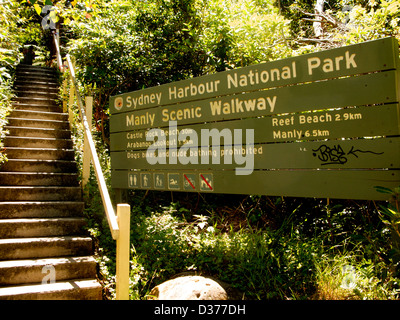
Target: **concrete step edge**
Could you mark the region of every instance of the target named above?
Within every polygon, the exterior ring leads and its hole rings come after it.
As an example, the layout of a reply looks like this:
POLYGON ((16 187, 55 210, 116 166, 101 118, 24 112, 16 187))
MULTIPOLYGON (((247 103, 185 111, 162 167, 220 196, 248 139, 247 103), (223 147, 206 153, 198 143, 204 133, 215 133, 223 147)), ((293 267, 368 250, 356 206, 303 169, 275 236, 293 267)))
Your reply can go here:
POLYGON ((50 160, 32 159, 9 159, 8 158, 7 163, 14 163, 18 162, 30 164, 28 163, 34 163, 53 164, 66 164, 71 165, 76 164, 76 161, 72 160, 50 160))
POLYGON ((83 299, 81 300, 89 299, 100 300, 102 296, 101 292, 102 288, 97 279, 79 279, 75 280, 71 280, 63 282, 56 282, 52 284, 44 284, 17 286, 0 288, 0 299, 51 299, 83 299), (95 291, 91 294, 89 293, 85 295, 85 291, 95 291))
POLYGON ((81 187, 77 186, 11 186, 0 186, 0 201, 4 202, 15 201, 81 201, 82 197, 82 191, 81 187))
POLYGON ((54 281, 63 281, 71 279, 82 278, 92 279, 96 277, 96 261, 93 256, 74 256, 72 257, 63 257, 47 258, 33 259, 11 260, 0 261, 0 286, 6 286, 27 284, 41 283, 48 273, 54 271, 54 281))
POLYGON ((14 89, 22 88, 33 89, 39 88, 42 87, 42 88, 48 90, 46 89, 57 90, 58 93, 58 89, 60 86, 59 84, 53 81, 39 81, 33 82, 20 79, 17 78, 14 82, 14 89))
POLYGON ((83 211, 86 204, 82 201, 5 201, 0 203, 0 218, 3 219, 26 218, 43 218, 47 217, 51 218, 62 217, 74 217, 78 216, 83 217, 83 211))
POLYGON ((19 107, 24 108, 34 107, 39 108, 45 108, 63 110, 61 109, 63 108, 58 105, 45 105, 28 103, 12 101, 11 103, 13 106, 15 111, 16 110, 21 110, 19 109, 15 109, 19 107))
POLYGON ((23 97, 36 98, 41 98, 41 97, 45 98, 49 98, 54 99, 58 97, 58 92, 51 92, 46 90, 42 91, 36 91, 20 90, 20 89, 14 91, 19 98, 23 97))
POLYGON ((76 173, 70 173, 48 172, 17 172, 0 172, 0 184, 4 186, 66 186, 64 185, 73 186, 79 186, 79 180, 78 182, 79 175, 76 173))
POLYGON ((73 142, 71 139, 55 138, 28 137, 19 136, 7 136, 4 140, 4 145, 7 151, 7 147, 29 147, 36 148, 51 147, 68 149, 73 147, 73 142))
MULTIPOLYGON (((26 142, 33 141, 47 141, 51 142, 56 141, 62 141, 73 142, 73 140, 71 139, 56 138, 42 137, 29 137, 11 136, 6 136, 4 140, 10 140, 14 139, 19 140, 26 142)), ((37 129, 36 127, 35 129, 37 129)), ((67 130, 66 128, 65 130, 67 130)))
POLYGON ((42 237, 76 235, 83 235, 84 233, 83 227, 87 225, 87 220, 82 217, 63 217, 61 218, 24 218, 4 219, 0 219, 0 232, 2 237, 10 239, 13 238, 23 238, 42 237))
MULTIPOLYGON (((64 116, 68 117, 68 113, 58 112, 40 111, 36 111, 19 109, 15 109, 10 112, 12 113, 25 113, 28 115, 49 115, 64 116)), ((28 118, 28 119, 32 119, 32 118, 28 118)), ((35 118, 33 118, 33 119, 37 119, 35 118)))
POLYGON ((7 125, 2 128, 8 131, 10 136, 22 137, 45 138, 71 139, 71 130, 67 129, 45 128, 22 127, 16 126, 9 126, 7 125))
POLYGON ((52 177, 66 176, 77 177, 78 175, 78 173, 74 172, 37 172, 17 171, 19 172, 13 171, 3 171, 5 172, 0 171, 0 175, 25 175, 38 176, 40 175, 52 177))
POLYGON ((21 64, 16 67, 16 71, 34 71, 47 73, 56 74, 56 70, 54 68, 37 66, 29 65, 25 65, 21 64))
POLYGON ((84 204, 84 202, 82 201, 76 202, 78 201, 1 201, 0 203, 0 207, 2 205, 11 205, 9 204, 18 205, 54 205, 52 204, 58 205, 62 205, 75 204, 79 203, 84 204))
POLYGON ((69 149, 51 148, 33 148, 15 147, 8 147, 7 150, 18 151, 33 151, 31 152, 40 151, 48 152, 57 151, 61 151, 66 152, 64 151, 70 152, 74 152, 74 150, 70 148, 69 149))
POLYGON ((1 219, 0 217, 0 224, 15 224, 19 223, 24 224, 33 224, 46 223, 67 222, 86 222, 86 219, 83 217, 73 217, 45 218, 41 218, 38 217, 34 218, 21 218, 5 219, 1 219))
POLYGON ((25 72, 20 71, 18 72, 17 70, 16 77, 18 78, 26 80, 34 79, 45 80, 51 80, 51 81, 56 83, 57 81, 56 75, 43 73, 35 72, 29 72, 23 71, 25 72))
POLYGON ((14 83, 14 88, 26 87, 33 88, 42 88, 56 90, 57 90, 58 93, 59 88, 59 84, 53 81, 43 81, 39 80, 33 81, 26 80, 16 79, 14 83))
POLYGON ((38 148, 26 147, 7 147, 4 152, 8 158, 17 159, 35 159, 50 160, 67 159, 74 160, 74 150, 70 148, 56 148, 42 147, 38 148))
POLYGON ((0 239, 0 260, 6 261, 6 260, 29 259, 47 258, 65 256, 83 256, 92 254, 92 240, 90 237, 73 235, 58 235, 56 236, 52 236, 24 237, 0 239))
POLYGON ((7 125, 3 127, 6 130, 14 129, 14 130, 18 129, 27 130, 34 130, 47 131, 51 132, 58 131, 64 132, 68 132, 72 131, 68 129, 63 129, 45 128, 39 128, 29 127, 13 126, 9 126, 7 125))
POLYGON ((92 262, 97 263, 93 256, 89 255, 88 256, 66 257, 43 258, 33 259, 28 259, 8 260, 0 261, 0 269, 4 268, 13 267, 27 267, 33 265, 45 266, 47 265, 66 264, 84 262, 92 262))
MULTIPOLYGON (((58 120, 39 119, 37 119, 21 118, 7 117, 8 120, 15 121, 27 121, 47 123, 67 124, 69 124, 69 122, 68 121, 58 120)), ((37 128, 41 128, 40 126, 37 128)))
POLYGON ((47 98, 31 97, 15 97, 14 99, 18 101, 24 101, 31 100, 39 102, 44 101, 52 101, 56 102, 56 99, 52 98, 47 98))

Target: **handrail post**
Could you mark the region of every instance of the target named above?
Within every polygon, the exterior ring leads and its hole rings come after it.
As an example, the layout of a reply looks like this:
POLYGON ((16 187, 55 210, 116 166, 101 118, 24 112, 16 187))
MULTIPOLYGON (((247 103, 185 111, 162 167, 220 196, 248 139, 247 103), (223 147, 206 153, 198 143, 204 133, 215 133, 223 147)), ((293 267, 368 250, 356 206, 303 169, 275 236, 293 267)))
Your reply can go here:
POLYGON ((129 273, 130 267, 129 263, 130 253, 130 204, 117 204, 117 216, 120 233, 118 238, 116 242, 116 300, 129 300, 129 273))
MULTIPOLYGON (((87 135, 84 135, 83 155, 82 176, 82 188, 84 189, 89 180, 90 174, 90 169, 91 157, 89 144, 88 140, 87 135)), ((93 96, 89 96, 85 97, 85 106, 86 110, 85 110, 88 121, 89 130, 91 130, 92 126, 92 120, 91 122, 92 116, 93 100, 93 96)))

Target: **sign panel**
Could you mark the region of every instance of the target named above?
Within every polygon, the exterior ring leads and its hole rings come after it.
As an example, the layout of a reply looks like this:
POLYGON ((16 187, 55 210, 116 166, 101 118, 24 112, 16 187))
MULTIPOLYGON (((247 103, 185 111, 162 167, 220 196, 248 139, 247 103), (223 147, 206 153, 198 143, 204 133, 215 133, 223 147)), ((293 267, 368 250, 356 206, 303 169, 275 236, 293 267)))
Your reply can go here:
POLYGON ((269 88, 352 75, 356 74, 371 73, 384 70, 392 70, 397 68, 398 46, 396 41, 391 37, 349 46, 266 63, 241 68, 172 83, 115 96, 110 99, 110 109, 112 114, 162 105, 172 104, 224 95, 269 88))
MULTIPOLYGON (((207 147, 206 153, 207 161, 199 161, 202 153, 201 148, 191 149, 177 154, 177 160, 173 164, 170 158, 174 156, 173 151, 169 150, 164 163, 159 163, 155 166, 148 163, 147 159, 149 155, 147 150, 133 151, 128 154, 124 151, 111 153, 111 159, 114 169, 121 170, 129 170, 135 167, 147 170, 169 170, 200 170, 209 169, 211 163, 214 170, 233 170, 237 165, 234 160, 235 157, 245 157, 251 153, 255 170, 267 168, 274 169, 345 169, 396 168, 396 159, 400 159, 400 137, 385 139, 364 139, 319 141, 307 142, 256 144, 252 147, 247 149, 241 146, 236 146, 225 149, 221 148, 218 153, 207 147), (196 160, 182 165, 184 159, 194 155, 196 160)), ((244 163, 238 167, 245 167, 244 163)))
MULTIPOLYGON (((237 176, 234 171, 199 171, 172 170, 168 171, 145 171, 150 177, 162 173, 168 176, 168 185, 165 191, 205 192, 264 195, 277 196, 287 195, 295 197, 311 197, 324 198, 332 193, 337 198, 347 199, 351 194, 351 199, 360 200, 368 199, 373 200, 387 200, 387 195, 376 192, 374 186, 385 186, 389 188, 398 187, 400 179, 399 170, 282 170, 269 170, 255 171, 250 175, 237 176), (185 186, 185 178, 189 174, 194 180, 193 187, 185 186)), ((115 171, 112 186, 116 188, 133 188, 128 186, 128 171, 115 171)), ((143 185, 137 188, 146 189, 143 185)))
MULTIPOLYGON (((214 130, 216 138, 223 136, 223 130, 227 129, 232 133, 235 129, 243 131, 243 137, 247 128, 254 128, 254 143, 325 139, 342 138, 369 137, 388 135, 392 136, 399 134, 398 111, 398 104, 388 104, 388 105, 320 111, 305 113, 280 115, 258 118, 249 118, 245 119, 186 126, 173 126, 159 129, 157 137, 154 132, 145 130, 122 132, 111 135, 111 151, 132 150, 141 150, 146 149, 152 145, 159 146, 165 145, 171 147, 212 145, 212 139, 202 139, 202 133, 205 137, 207 132, 214 130), (190 138, 197 137, 197 142, 190 138)), ((217 144, 222 143, 217 138, 217 144)))
POLYGON ((375 192, 375 186, 396 187, 400 184, 400 146, 398 68, 398 44, 393 37, 223 72, 115 96, 110 99, 110 111, 112 182, 114 188, 148 189, 193 192, 210 192, 363 199, 383 200, 386 195, 375 192))
POLYGON ((174 105, 161 106, 156 108, 138 110, 131 112, 113 115, 110 120, 111 132, 116 132, 169 126, 169 121, 177 121, 178 125, 187 124, 202 123, 212 121, 264 116, 286 113, 306 111, 330 108, 336 108, 395 102, 398 101, 397 94, 396 71, 375 73, 354 77, 344 78, 286 87, 277 88, 235 95, 223 96, 216 98, 196 101, 174 105))

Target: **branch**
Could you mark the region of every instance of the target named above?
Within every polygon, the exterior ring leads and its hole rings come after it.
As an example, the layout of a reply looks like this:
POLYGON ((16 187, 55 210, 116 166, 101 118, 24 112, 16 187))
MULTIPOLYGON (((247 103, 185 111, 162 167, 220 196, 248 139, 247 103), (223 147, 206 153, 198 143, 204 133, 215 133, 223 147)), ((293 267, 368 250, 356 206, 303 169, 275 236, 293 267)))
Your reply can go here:
POLYGON ((298 39, 295 41, 302 42, 315 42, 324 43, 328 42, 332 43, 335 42, 331 39, 327 39, 313 38, 300 38, 302 39, 298 39))
POLYGON ((347 29, 346 25, 341 22, 337 20, 331 15, 327 13, 323 12, 311 13, 307 12, 296 6, 293 8, 299 11, 303 14, 312 17, 312 19, 308 18, 302 18, 302 20, 309 21, 316 23, 321 22, 319 23, 323 23, 325 22, 329 23, 335 27, 337 27, 344 31, 348 30, 347 29))

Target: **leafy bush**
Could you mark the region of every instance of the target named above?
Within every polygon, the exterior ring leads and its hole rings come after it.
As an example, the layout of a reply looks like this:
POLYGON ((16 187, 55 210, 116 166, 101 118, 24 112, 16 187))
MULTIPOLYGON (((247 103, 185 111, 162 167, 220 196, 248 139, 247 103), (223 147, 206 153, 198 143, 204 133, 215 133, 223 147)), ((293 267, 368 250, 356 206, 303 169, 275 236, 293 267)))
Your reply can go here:
POLYGON ((147 274, 140 274, 142 282, 146 283, 147 289, 169 279, 172 275, 189 270, 214 276, 230 284, 243 293, 245 298, 256 299, 286 298, 290 296, 304 297, 306 293, 312 291, 314 274, 313 260, 315 253, 309 244, 299 242, 298 239, 277 238, 271 233, 244 230, 228 234, 220 232, 212 226, 208 225, 205 219, 200 217, 192 223, 188 223, 174 215, 170 207, 163 212, 152 214, 148 217, 136 216, 132 226, 132 233, 134 237, 135 257, 136 263, 146 270, 147 274))
MULTIPOLYGON (((373 204, 367 202, 353 203, 338 200, 327 207, 325 200, 288 198, 278 201, 273 214, 270 208, 260 205, 260 199, 254 199, 253 205, 257 204, 264 212, 260 214, 258 222, 249 220, 239 212, 229 218, 242 220, 241 227, 235 230, 223 227, 229 224, 234 225, 233 221, 225 221, 226 211, 230 209, 224 203, 224 198, 229 199, 229 195, 211 195, 218 205, 211 210, 205 198, 200 201, 197 213, 184 204, 185 194, 174 194, 175 202, 171 203, 169 194, 160 192, 143 193, 139 191, 129 197, 132 206, 131 229, 131 299, 145 299, 153 287, 181 272, 190 271, 213 276, 228 283, 241 292, 244 299, 397 299, 399 295, 399 273, 396 262, 390 257, 391 243, 385 224, 376 222, 380 220, 373 204), (261 223, 266 215, 271 215, 268 224, 261 223), (303 207, 296 205, 303 200, 309 205, 303 207)), ((106 224, 97 219, 91 232, 99 236, 99 259, 104 281, 112 297, 115 284, 115 244, 110 235, 106 224)), ((239 201, 249 200, 246 196, 239 201)))
MULTIPOLYGON (((4 133, 3 128, 6 123, 6 117, 11 109, 11 100, 13 96, 12 90, 13 70, 19 61, 19 52, 18 31, 17 23, 20 19, 17 13, 18 5, 13 2, 0 4, 0 151, 2 147, 2 140, 4 133)), ((0 153, 0 163, 6 160, 3 153, 0 153)))

